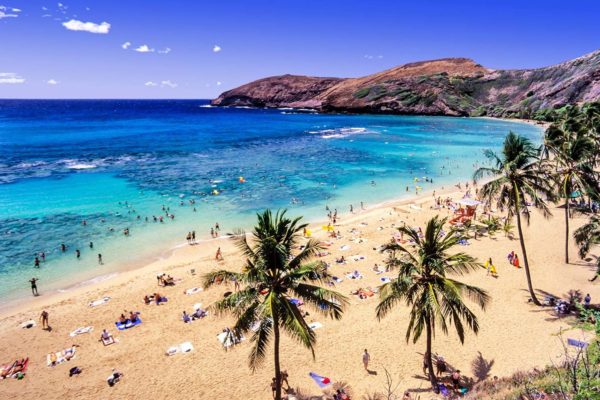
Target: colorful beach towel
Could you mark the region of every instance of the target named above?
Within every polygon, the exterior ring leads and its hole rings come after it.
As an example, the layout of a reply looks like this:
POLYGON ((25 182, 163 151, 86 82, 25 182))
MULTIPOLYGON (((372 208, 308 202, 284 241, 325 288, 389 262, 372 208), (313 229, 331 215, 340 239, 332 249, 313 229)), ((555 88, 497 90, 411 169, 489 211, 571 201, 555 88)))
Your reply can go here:
POLYGON ((85 327, 80 327, 70 333, 70 336, 73 337, 93 331, 93 327, 92 326, 89 326, 85 327))
POLYGON ((141 318, 138 317, 134 322, 133 320, 133 322, 129 320, 124 324, 120 322, 116 322, 115 324, 118 330, 125 330, 141 324, 142 322, 141 318))
POLYGON ((94 307, 103 305, 107 303, 111 300, 111 297, 106 296, 101 299, 90 302, 89 305, 90 307, 94 307))
POLYGON ((10 378, 21 379, 24 377, 27 371, 29 360, 29 358, 25 358, 20 361, 16 360, 12 363, 0 365, 0 379, 6 379, 10 378), (22 368, 18 368, 18 366, 21 362, 23 363, 22 368))
POLYGON ((309 375, 315 382, 320 388, 324 388, 332 384, 332 381, 327 377, 321 376, 315 373, 311 372, 310 371, 309 375))
POLYGON ((47 366, 52 367, 74 358, 75 358, 76 347, 71 347, 55 353, 49 353, 47 356, 47 366))

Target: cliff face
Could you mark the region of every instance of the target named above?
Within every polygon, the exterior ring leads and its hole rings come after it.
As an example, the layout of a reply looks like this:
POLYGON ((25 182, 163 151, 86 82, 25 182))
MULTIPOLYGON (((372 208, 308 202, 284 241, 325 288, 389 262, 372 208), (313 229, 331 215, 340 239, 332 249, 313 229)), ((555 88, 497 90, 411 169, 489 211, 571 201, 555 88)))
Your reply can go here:
POLYGON ((567 62, 544 68, 524 70, 489 70, 469 59, 453 58, 407 64, 365 77, 342 79, 284 75, 257 80, 222 94, 211 103, 218 106, 295 107, 306 107, 328 112, 411 114, 467 116, 529 117, 537 111, 569 104, 600 100, 600 50, 567 62))

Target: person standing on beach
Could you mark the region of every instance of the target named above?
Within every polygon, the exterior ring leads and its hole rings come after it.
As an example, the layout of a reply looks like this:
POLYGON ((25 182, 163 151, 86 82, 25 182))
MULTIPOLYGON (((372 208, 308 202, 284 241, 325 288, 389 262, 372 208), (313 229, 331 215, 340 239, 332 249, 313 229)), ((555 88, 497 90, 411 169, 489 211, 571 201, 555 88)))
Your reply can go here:
POLYGON ((191 235, 192 243, 195 244, 196 242, 196 235, 195 231, 192 231, 191 235))
POLYGON ((48 330, 50 329, 48 320, 49 314, 46 310, 43 310, 40 316, 41 324, 42 322, 42 327, 44 330, 48 330))
POLYGON ((368 371, 368 366, 370 359, 370 355, 367 350, 368 349, 365 349, 362 358, 363 364, 366 371, 368 371))
POLYGON ((103 264, 102 255, 103 254, 98 253, 98 262, 101 266, 103 264))
POLYGON ((38 296, 39 295, 36 282, 37 282, 38 279, 34 277, 29 281, 31 283, 31 287, 32 293, 34 296, 38 296))
POLYGON ((353 213, 353 206, 354 205, 350 204, 350 213, 353 213))
POLYGON ((221 248, 219 246, 218 248, 215 256, 215 260, 223 260, 223 257, 221 252, 221 248))

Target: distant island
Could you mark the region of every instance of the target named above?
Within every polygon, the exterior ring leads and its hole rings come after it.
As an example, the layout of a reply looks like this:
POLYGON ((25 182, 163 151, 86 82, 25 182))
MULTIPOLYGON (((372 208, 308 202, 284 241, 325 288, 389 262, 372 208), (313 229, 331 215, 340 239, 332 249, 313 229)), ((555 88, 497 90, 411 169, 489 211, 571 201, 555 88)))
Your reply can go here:
POLYGON ((600 49, 581 57, 559 64, 543 68, 515 70, 497 70, 489 69, 467 58, 450 58, 410 63, 360 78, 340 78, 285 75, 263 78, 225 92, 211 103, 215 106, 242 106, 276 108, 285 107, 314 109, 323 112, 401 114, 461 116, 482 116, 535 119, 545 120, 548 113, 565 105, 596 101, 600 100, 600 49))

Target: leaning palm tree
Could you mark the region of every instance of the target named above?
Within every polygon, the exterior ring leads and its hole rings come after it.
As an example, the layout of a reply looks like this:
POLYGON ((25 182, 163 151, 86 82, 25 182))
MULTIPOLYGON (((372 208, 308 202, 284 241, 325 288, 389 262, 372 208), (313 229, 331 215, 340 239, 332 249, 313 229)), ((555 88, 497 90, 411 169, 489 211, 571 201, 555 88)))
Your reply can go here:
MULTIPOLYGON (((592 216, 589 222, 577 229, 574 233, 574 237, 576 242, 579 247, 579 256, 583 259, 588 255, 592 247, 596 245, 600 245, 600 217, 596 216, 592 216)), ((593 281, 600 276, 600 256, 597 259, 597 270, 595 276, 590 280, 593 281)))
POLYGON ((533 288, 521 220, 522 215, 529 224, 530 210, 530 204, 534 207, 541 210, 545 217, 551 216, 551 212, 540 194, 545 194, 549 199, 553 196, 546 176, 539 168, 539 152, 529 140, 510 131, 504 141, 501 157, 491 150, 484 151, 485 156, 493 163, 493 167, 481 167, 474 174, 475 182, 486 176, 491 176, 495 178, 484 184, 478 194, 490 205, 494 200, 499 209, 508 209, 508 219, 516 216, 519 237, 530 296, 534 304, 540 305, 533 288))
POLYGON ((596 198, 598 191, 598 176, 592 164, 596 155, 596 146, 592 138, 580 123, 567 122, 550 126, 546 132, 544 145, 550 157, 546 162, 557 188, 561 198, 565 199, 565 262, 569 264, 569 241, 570 237, 569 226, 569 219, 571 218, 570 203, 571 198, 586 195, 591 198, 596 198), (579 130, 567 130, 569 126, 579 130))
POLYGON ((436 325, 439 325, 443 333, 448 334, 449 326, 453 323, 461 343, 465 341, 465 325, 474 332, 478 334, 479 326, 477 317, 462 300, 465 295, 476 302, 483 310, 490 299, 484 290, 458 281, 447 276, 449 274, 461 275, 482 267, 474 258, 462 252, 449 255, 449 250, 457 244, 462 237, 453 228, 446 234, 442 230, 446 220, 435 217, 428 222, 423 239, 413 228, 405 227, 397 229, 415 242, 415 250, 412 251, 394 242, 384 246, 381 251, 390 251, 390 256, 386 264, 391 268, 399 268, 399 276, 380 288, 380 301, 376 308, 377 318, 381 319, 391 311, 399 302, 405 302, 410 308, 410 319, 406 334, 407 343, 411 338, 415 344, 425 330, 426 336, 426 356, 429 372, 429 378, 434 391, 437 387, 437 380, 433 371, 432 356, 432 339, 435 334, 436 325))
POLYGON ((306 322, 301 311, 298 307, 298 299, 313 307, 315 311, 336 319, 342 318, 343 307, 347 302, 345 297, 335 292, 313 284, 318 283, 328 276, 323 263, 307 263, 320 247, 317 241, 310 239, 298 253, 294 252, 299 246, 302 231, 308 225, 299 223, 301 218, 292 219, 286 218, 286 211, 278 211, 274 216, 270 210, 266 210, 262 214, 258 214, 258 221, 252 233, 253 239, 251 243, 242 231, 234 240, 246 258, 244 269, 239 273, 223 270, 210 272, 204 276, 204 287, 207 288, 216 283, 225 280, 234 280, 244 285, 240 290, 213 304, 211 309, 218 313, 231 313, 238 319, 231 330, 233 337, 237 338, 253 329, 251 340, 253 346, 249 356, 249 365, 253 371, 260 366, 265 357, 267 346, 272 336, 274 346, 274 363, 276 386, 275 399, 281 400, 280 338, 282 330, 310 350, 314 358, 315 333, 306 322))

